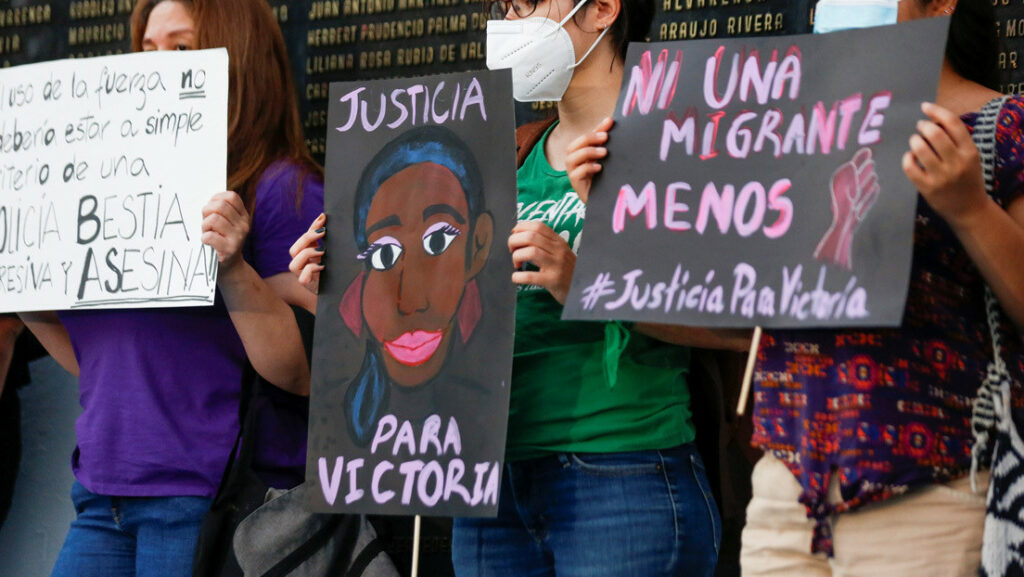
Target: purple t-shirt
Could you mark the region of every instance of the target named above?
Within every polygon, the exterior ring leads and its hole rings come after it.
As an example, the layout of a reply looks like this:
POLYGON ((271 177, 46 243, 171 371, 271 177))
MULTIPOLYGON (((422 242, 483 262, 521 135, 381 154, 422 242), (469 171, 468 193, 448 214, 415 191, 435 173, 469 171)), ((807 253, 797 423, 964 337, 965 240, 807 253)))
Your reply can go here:
MULTIPOLYGON (((238 406, 244 350, 219 294, 213 307, 83 311, 63 311, 59 315, 70 336, 80 369, 80 402, 84 410, 76 423, 77 445, 72 460, 75 476, 87 489, 98 494, 125 496, 214 496, 238 428, 238 406)), ((323 186, 318 177, 306 177, 300 209, 296 202, 300 172, 293 163, 277 162, 265 172, 257 190, 251 230, 245 253, 246 259, 263 278, 287 271, 289 248, 322 210, 323 186)), ((305 429, 281 431, 281 426, 294 424, 287 419, 271 420, 275 444, 258 446, 257 464, 280 462, 285 468, 303 465, 294 460, 299 453, 304 457, 305 429)), ((276 405, 268 413, 277 413, 276 405)))

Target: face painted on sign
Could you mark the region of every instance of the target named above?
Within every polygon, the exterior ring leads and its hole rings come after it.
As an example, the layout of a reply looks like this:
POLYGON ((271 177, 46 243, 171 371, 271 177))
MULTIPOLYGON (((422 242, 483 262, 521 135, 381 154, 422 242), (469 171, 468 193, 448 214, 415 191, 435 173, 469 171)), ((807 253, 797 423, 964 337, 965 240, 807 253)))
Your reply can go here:
POLYGON ((418 385, 436 375, 446 358, 454 329, 455 317, 467 282, 466 247, 470 219, 464 191, 454 174, 443 166, 427 162, 405 168, 382 183, 373 200, 367 218, 367 239, 371 245, 358 257, 368 265, 363 295, 363 315, 373 338, 382 345, 384 363, 388 374, 397 383, 404 386, 418 385))
POLYGON ((363 269, 352 279, 339 304, 339 312, 350 332, 367 340, 362 367, 346 391, 346 409, 352 439, 365 446, 388 407, 391 387, 421 387, 436 378, 448 364, 458 364, 459 345, 467 343, 482 315, 482 301, 476 278, 487 262, 493 233, 493 219, 485 209, 482 178, 473 153, 452 131, 435 125, 410 130, 384 146, 365 168, 356 189, 353 211, 355 243, 359 251, 354 257, 363 269))

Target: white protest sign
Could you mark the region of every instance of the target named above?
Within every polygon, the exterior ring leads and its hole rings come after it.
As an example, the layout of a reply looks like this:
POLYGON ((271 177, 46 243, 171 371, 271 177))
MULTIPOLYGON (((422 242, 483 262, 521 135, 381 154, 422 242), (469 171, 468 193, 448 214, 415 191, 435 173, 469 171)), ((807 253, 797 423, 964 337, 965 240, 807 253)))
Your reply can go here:
POLYGON ((0 70, 0 312, 61 309, 191 306, 213 304, 217 267, 216 252, 201 243, 202 208, 213 194, 226 188, 228 69, 227 50, 150 53, 48 62, 0 70))

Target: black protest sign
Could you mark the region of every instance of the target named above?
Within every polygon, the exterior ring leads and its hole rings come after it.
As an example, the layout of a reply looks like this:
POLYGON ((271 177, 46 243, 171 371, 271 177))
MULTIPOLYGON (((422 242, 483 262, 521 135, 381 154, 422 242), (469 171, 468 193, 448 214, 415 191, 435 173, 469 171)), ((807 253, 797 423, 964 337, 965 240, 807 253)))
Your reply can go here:
POLYGON ((921 114, 920 103, 935 97, 949 19, 939 18, 892 26, 828 34, 632 45, 630 50, 603 172, 595 181, 573 284, 565 309, 566 319, 620 319, 706 326, 892 326, 900 324, 909 280, 916 192, 902 171, 901 160, 921 114))
POLYGON ((325 270, 321 279, 314 349, 307 479, 316 486, 310 506, 318 511, 455 516, 488 516, 496 513, 506 430, 514 325, 514 294, 511 257, 504 243, 515 217, 515 157, 511 81, 508 71, 487 71, 440 76, 331 84, 330 93, 325 191, 327 222, 325 270))

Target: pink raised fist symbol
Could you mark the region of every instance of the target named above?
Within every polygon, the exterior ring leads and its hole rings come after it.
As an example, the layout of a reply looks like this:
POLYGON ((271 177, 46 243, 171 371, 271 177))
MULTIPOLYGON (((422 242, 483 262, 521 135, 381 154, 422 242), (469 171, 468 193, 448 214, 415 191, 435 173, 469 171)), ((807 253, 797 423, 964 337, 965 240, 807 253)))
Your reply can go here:
POLYGON ((833 216, 833 223, 820 241, 814 253, 816 259, 833 263, 848 270, 852 268, 852 243, 856 229, 876 200, 880 190, 871 148, 862 148, 856 152, 852 160, 843 164, 834 172, 831 183, 831 204, 833 216))

